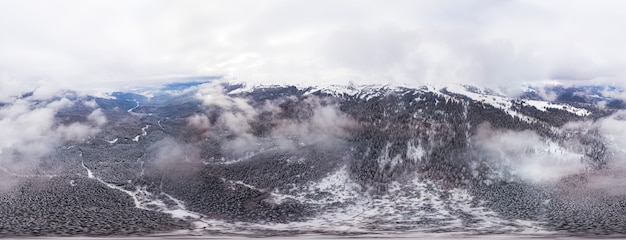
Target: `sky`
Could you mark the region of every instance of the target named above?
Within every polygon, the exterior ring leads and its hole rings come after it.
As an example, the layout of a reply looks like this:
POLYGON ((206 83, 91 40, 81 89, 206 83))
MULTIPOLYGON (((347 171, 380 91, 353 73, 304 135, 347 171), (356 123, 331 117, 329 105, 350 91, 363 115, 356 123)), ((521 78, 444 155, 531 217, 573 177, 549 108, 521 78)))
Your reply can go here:
POLYGON ((626 17, 623 13, 626 2, 615 0, 590 1, 568 0, 469 0, 465 1, 451 0, 423 1, 417 0, 318 0, 314 1, 292 0, 155 1, 132 0, 119 1, 45 0, 0 0, 0 96, 7 96, 31 88, 41 89, 137 85, 151 80, 195 76, 222 76, 226 79, 249 83, 314 85, 327 84, 392 84, 415 85, 448 82, 500 87, 542 83, 626 85, 622 83, 626 75, 626 17))

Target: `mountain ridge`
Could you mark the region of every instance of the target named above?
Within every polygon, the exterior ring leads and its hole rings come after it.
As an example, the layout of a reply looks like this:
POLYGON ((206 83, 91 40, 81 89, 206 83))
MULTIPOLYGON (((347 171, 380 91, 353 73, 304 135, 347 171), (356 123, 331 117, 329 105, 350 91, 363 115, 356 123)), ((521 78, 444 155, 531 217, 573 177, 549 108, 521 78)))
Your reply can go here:
MULTIPOLYGON (((40 216, 45 211, 68 211, 73 205, 81 209, 76 219, 93 218, 94 210, 106 205, 111 214, 98 221, 100 225, 89 224, 49 225, 72 216, 53 214, 41 223, 41 235, 76 234, 134 234, 187 229, 187 233, 235 233, 243 229, 254 233, 273 232, 373 233, 391 231, 428 232, 437 231, 504 232, 542 231, 588 232, 588 224, 560 205, 576 208, 583 203, 569 197, 576 187, 554 188, 579 181, 595 205, 585 211, 594 218, 612 211, 626 211, 618 205, 602 208, 601 201, 622 201, 607 194, 591 194, 598 186, 593 181, 598 173, 615 169, 615 155, 620 153, 603 129, 603 123, 619 110, 583 102, 553 102, 508 97, 466 86, 424 87, 337 86, 329 88, 285 86, 262 86, 254 87, 217 82, 202 83, 172 85, 176 91, 166 88, 146 96, 136 93, 114 93, 108 98, 74 95, 62 97, 73 103, 55 110, 54 118, 59 129, 77 126, 94 128, 89 135, 57 145, 29 168, 23 168, 16 159, 3 171, 13 174, 12 190, 0 193, 6 207, 16 198, 27 198, 34 193, 44 197, 18 203, 20 211, 7 211, 11 219, 20 219, 19 215, 40 216), (45 203, 46 194, 58 195, 53 188, 67 189, 86 198, 82 200, 74 198, 65 205, 45 204, 48 209, 32 208, 45 203), (111 192, 129 208, 114 208, 94 199, 111 192), (119 226, 111 223, 119 214, 137 217, 144 224, 119 226), (49 175, 51 188, 33 190, 31 186, 41 177, 28 177, 49 175), (568 219, 575 219, 572 227, 568 219)), ((31 235, 32 228, 12 224, 0 220, 0 235, 31 235)), ((621 233, 608 223, 594 228, 603 233, 621 233)), ((33 107, 47 107, 55 101, 34 103, 33 107)))

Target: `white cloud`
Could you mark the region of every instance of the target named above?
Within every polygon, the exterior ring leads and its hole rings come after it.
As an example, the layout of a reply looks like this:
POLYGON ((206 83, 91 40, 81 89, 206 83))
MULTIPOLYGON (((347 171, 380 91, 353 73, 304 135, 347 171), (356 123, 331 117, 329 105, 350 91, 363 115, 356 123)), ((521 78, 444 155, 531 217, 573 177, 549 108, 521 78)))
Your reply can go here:
MULTIPOLYGON (((118 84, 129 84, 130 80, 183 75, 228 75, 244 82, 274 83, 279 82, 321 84, 354 82, 361 83, 401 83, 416 84, 438 81, 473 83, 481 85, 508 85, 512 83, 557 80, 569 83, 604 83, 623 84, 620 80, 626 76, 626 59, 622 45, 626 37, 620 30, 626 27, 626 18, 620 11, 626 5, 621 1, 499 1, 487 0, 465 1, 299 1, 277 0, 260 2, 243 0, 225 1, 147 1, 137 0, 120 2, 63 0, 54 2, 40 0, 0 1, 0 53, 0 73, 18 81, 61 82, 73 87, 118 84)), ((22 82, 1 81, 12 89, 21 88, 22 82)))
POLYGON ((199 87, 197 96, 207 108, 206 114, 197 114, 187 118, 188 126, 192 128, 197 135, 204 137, 214 134, 224 134, 225 129, 228 136, 221 146, 223 151, 235 156, 242 155, 264 148, 272 148, 277 147, 282 150, 291 150, 301 145, 314 145, 330 149, 341 145, 349 135, 348 130, 356 127, 355 121, 346 114, 340 111, 337 105, 323 102, 314 96, 310 96, 302 100, 286 98, 281 98, 274 100, 267 100, 263 104, 253 106, 249 104, 247 99, 225 94, 222 86, 218 84, 204 84, 199 87), (255 136, 253 126, 263 114, 269 114, 270 126, 265 136, 255 136), (285 113, 279 105, 288 101, 298 102, 297 106, 291 106, 295 109, 287 110, 296 112, 297 117, 283 118, 279 116, 285 113), (213 126, 210 122, 210 116, 215 116, 216 112, 220 112, 213 126), (219 107, 220 111, 215 111, 211 107, 219 107))
POLYGON ((600 119, 596 122, 599 132, 608 139, 612 145, 613 150, 619 153, 619 157, 626 160, 626 151, 623 150, 626 145, 626 111, 621 110, 608 117, 600 119))
MULTIPOLYGON (((558 180, 566 176, 583 172, 587 167, 582 161, 584 155, 573 149, 565 148, 550 140, 542 138, 534 132, 528 130, 519 132, 510 130, 504 130, 492 129, 488 122, 479 126, 474 140, 476 145, 485 159, 505 178, 508 173, 523 180, 535 183, 544 183, 558 180)), ((570 145, 571 148, 575 147, 570 145)))
POLYGON ((55 119, 55 115, 62 109, 74 105, 71 101, 63 97, 54 101, 41 101, 33 95, 26 98, 15 99, 0 108, 0 131, 3 135, 0 139, 0 173, 0 190, 11 186, 16 181, 7 181, 11 174, 27 174, 37 169, 41 158, 48 154, 56 147, 60 146, 69 141, 78 141, 98 133, 102 125, 106 122, 106 118, 99 108, 95 110, 88 116, 89 123, 72 123, 67 125, 61 124, 55 119))
POLYGON ((174 170, 185 169, 187 174, 194 170, 193 165, 198 163, 200 156, 199 149, 189 144, 180 143, 171 138, 166 138, 151 145, 148 149, 148 151, 151 155, 151 163, 159 169, 167 172, 171 172, 174 170))
POLYGON ((95 110, 87 116, 87 119, 92 122, 95 126, 102 126, 107 123, 107 121, 106 117, 102 111, 100 110, 102 109, 97 109, 95 110))
POLYGON ((187 121, 189 126, 201 131, 201 132, 205 132, 209 130, 211 126, 209 118, 205 115, 201 114, 197 114, 188 118, 187 121))

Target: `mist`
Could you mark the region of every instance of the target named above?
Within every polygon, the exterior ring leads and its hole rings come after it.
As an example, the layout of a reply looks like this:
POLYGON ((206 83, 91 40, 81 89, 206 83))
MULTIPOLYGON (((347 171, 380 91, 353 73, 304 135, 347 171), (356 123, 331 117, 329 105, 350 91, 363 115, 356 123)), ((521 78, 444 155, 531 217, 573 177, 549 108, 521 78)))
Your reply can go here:
POLYGON ((189 127, 195 129, 197 133, 205 137, 216 136, 224 136, 226 140, 221 145, 223 151, 240 156, 263 149, 269 149, 276 148, 283 151, 294 150, 300 147, 313 145, 324 148, 334 148, 341 145, 349 136, 349 130, 356 127, 356 123, 346 114, 340 111, 335 103, 324 101, 315 96, 308 96, 304 99, 282 98, 266 101, 252 107, 251 102, 241 97, 228 95, 220 84, 210 83, 201 86, 195 98, 202 100, 207 112, 203 114, 191 116, 187 120, 189 127), (216 118, 213 124, 211 118, 216 118))
POLYGON ((588 165, 583 162, 584 155, 580 149, 570 145, 569 147, 562 146, 558 143, 540 136, 535 132, 529 130, 525 131, 521 131, 493 129, 489 123, 479 124, 476 134, 473 138, 475 140, 475 144, 483 155, 499 172, 504 180, 515 180, 518 178, 524 181, 535 183, 553 183, 567 176, 580 173, 587 169, 588 165), (510 174, 512 178, 508 176, 510 174))
POLYGON ((198 148, 191 144, 182 143, 172 138, 168 137, 156 142, 148 147, 147 150, 150 162, 156 169, 164 173, 184 171, 187 173, 193 173, 194 169, 198 169, 195 165, 201 164, 200 159, 200 152, 198 148))
POLYGON ((61 94, 52 100, 41 100, 41 95, 35 95, 19 98, 5 98, 6 102, 0 108, 0 128, 3 136, 0 140, 0 169, 4 172, 1 176, 0 189, 7 189, 17 182, 16 176, 33 173, 39 166, 41 159, 52 152, 56 148, 73 141, 82 142, 85 138, 97 134, 108 121, 100 109, 94 109, 87 117, 87 121, 62 124, 55 116, 61 110, 72 106, 76 104, 61 94))

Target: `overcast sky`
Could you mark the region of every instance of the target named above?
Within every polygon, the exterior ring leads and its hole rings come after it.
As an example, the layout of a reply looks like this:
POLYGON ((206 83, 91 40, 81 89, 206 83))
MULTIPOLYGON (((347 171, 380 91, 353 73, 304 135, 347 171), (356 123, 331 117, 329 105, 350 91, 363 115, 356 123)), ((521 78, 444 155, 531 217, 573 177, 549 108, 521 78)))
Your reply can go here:
POLYGON ((600 83, 621 84, 626 75, 626 13, 626 1, 612 0, 593 1, 551 0, 509 1, 505 0, 367 1, 314 0, 254 1, 225 0, 221 1, 166 1, 0 0, 0 94, 7 94, 8 89, 26 88, 35 84, 59 87, 94 86, 105 84, 119 84, 167 77, 221 75, 241 81, 259 83, 342 84, 349 83, 364 84, 368 83, 417 84, 440 82, 458 82, 492 86, 517 85, 524 83, 553 82, 584 84, 600 83))

